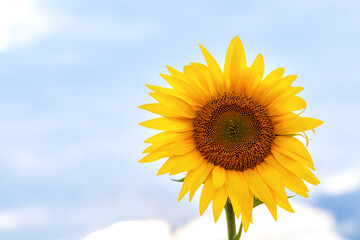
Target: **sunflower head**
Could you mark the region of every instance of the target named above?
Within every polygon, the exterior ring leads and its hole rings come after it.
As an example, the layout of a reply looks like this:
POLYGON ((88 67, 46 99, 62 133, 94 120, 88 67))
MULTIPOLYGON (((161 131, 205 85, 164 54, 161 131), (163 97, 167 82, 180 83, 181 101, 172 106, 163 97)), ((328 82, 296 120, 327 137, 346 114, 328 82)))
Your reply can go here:
POLYGON ((305 146, 295 137, 301 135, 306 136, 305 131, 312 130, 322 124, 322 121, 312 118, 300 116, 296 111, 305 109, 307 103, 297 95, 304 88, 291 86, 296 75, 284 76, 284 68, 279 68, 264 77, 264 59, 260 53, 249 68, 247 65, 243 47, 239 38, 235 37, 231 42, 227 52, 223 71, 207 50, 200 45, 207 64, 193 63, 184 67, 183 73, 168 66, 169 75, 160 74, 172 87, 168 88, 147 85, 153 91, 149 94, 158 102, 143 105, 139 107, 162 116, 140 124, 143 126, 161 131, 144 142, 152 144, 143 152, 148 154, 139 162, 145 163, 167 158, 157 174, 171 173, 170 175, 186 172, 179 199, 189 192, 189 200, 203 184, 200 200, 200 215, 204 212, 211 201, 215 222, 219 217, 228 198, 232 203, 236 216, 241 219, 246 232, 252 220, 252 212, 254 196, 263 201, 276 221, 277 205, 288 211, 293 212, 286 195, 285 187, 301 196, 308 197, 308 190, 303 180, 315 185, 320 183, 311 170, 315 170, 312 159, 305 146))

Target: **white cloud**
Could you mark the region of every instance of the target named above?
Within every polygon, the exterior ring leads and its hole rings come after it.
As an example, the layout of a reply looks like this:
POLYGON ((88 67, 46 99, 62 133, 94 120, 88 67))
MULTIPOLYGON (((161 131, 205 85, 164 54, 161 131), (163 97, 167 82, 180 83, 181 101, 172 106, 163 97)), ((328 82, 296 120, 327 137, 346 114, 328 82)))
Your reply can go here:
POLYGON ((5 231, 12 230, 16 228, 17 228, 18 224, 18 218, 14 213, 10 213, 6 212, 7 213, 0 213, 0 231, 5 231))
POLYGON ((99 18, 82 18, 78 16, 64 13, 60 14, 58 13, 53 15, 55 23, 60 34, 70 35, 74 38, 79 39, 83 41, 111 43, 126 43, 128 44, 146 39, 150 37, 154 37, 160 32, 160 28, 156 22, 149 20, 136 19, 136 20, 112 18, 113 17, 103 16, 99 18))
POLYGON ((339 195, 356 191, 360 189, 360 178, 358 169, 354 168, 356 169, 349 169, 345 171, 335 174, 323 180, 321 186, 320 184, 320 189, 326 193, 332 195, 339 195))
POLYGON ((331 240, 337 240, 344 239, 336 231, 336 226, 335 219, 330 212, 307 205, 297 203, 293 201, 292 204, 296 214, 289 213, 283 210, 278 210, 278 220, 276 223, 269 214, 263 214, 263 211, 268 211, 264 209, 258 211, 254 211, 254 224, 250 226, 249 231, 246 235, 246 239, 251 240, 259 239, 278 240, 292 239, 293 240, 303 240, 301 239, 312 240, 324 239, 331 240))
MULTIPOLYGON (((130 43, 156 36, 159 32, 160 28, 159 23, 143 19, 132 19, 122 18, 124 19, 113 18, 105 15, 97 18, 73 15, 56 8, 46 5, 47 2, 42 2, 38 0, 0 0, 0 51, 31 45, 45 35, 53 36, 63 35, 84 41, 91 41, 109 43, 130 43)), ((68 61, 77 63, 81 60, 81 56, 75 52, 69 51, 58 56, 58 60, 67 63, 68 61)))
POLYGON ((13 0, 9 1, 5 0, 0 0, 0 51, 9 48, 16 46, 26 45, 32 42, 49 29, 44 13, 44 11, 40 11, 34 0, 13 0))
POLYGON ((47 221, 48 220, 47 215, 44 211, 38 208, 34 207, 30 208, 13 210, 9 210, 1 212, 0 213, 0 232, 3 231, 9 231, 24 227, 29 227, 40 226, 44 225, 47 221))
MULTIPOLYGON (((246 236, 246 240, 265 239, 271 240, 292 239, 296 240, 299 239, 316 240, 314 239, 340 240, 342 239, 335 230, 336 229, 334 217, 329 212, 309 206, 297 203, 293 203, 295 214, 289 213, 283 210, 279 210, 277 223, 274 221, 271 216, 265 208, 260 207, 254 210, 254 223, 250 227, 246 236)), ((102 230, 90 234, 83 240, 108 240, 117 239, 138 240, 142 239, 187 240, 195 240, 202 239, 215 240, 226 239, 226 225, 224 213, 223 213, 218 223, 214 224, 212 216, 208 215, 199 218, 178 229, 172 236, 169 231, 169 227, 165 222, 152 220, 146 221, 130 221, 120 222, 102 230)))
POLYGON ((116 240, 120 239, 133 240, 137 239, 158 240, 168 240, 171 238, 170 229, 168 225, 164 221, 156 220, 148 220, 146 221, 125 221, 114 224, 109 227, 99 231, 91 233, 86 236, 84 240, 116 240))

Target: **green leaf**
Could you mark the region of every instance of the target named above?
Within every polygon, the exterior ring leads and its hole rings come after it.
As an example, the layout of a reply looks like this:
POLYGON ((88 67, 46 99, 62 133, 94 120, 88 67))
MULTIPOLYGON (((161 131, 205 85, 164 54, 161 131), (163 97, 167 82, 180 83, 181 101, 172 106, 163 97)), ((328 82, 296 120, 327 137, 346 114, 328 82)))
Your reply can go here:
POLYGON ((184 177, 180 179, 173 179, 169 178, 173 181, 178 182, 184 182, 185 177, 184 177))

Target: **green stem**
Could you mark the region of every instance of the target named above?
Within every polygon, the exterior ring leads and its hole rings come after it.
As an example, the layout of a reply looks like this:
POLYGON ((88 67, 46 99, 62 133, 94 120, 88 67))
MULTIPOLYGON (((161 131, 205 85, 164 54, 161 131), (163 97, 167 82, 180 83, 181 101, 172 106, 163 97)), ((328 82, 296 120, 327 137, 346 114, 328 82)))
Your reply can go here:
POLYGON ((238 234, 237 234, 233 240, 239 240, 241 236, 242 232, 242 231, 243 226, 241 222, 240 226, 238 234))
POLYGON ((236 229, 235 216, 234 211, 229 199, 227 199, 227 201, 225 205, 225 209, 227 224, 228 236, 228 240, 233 240, 236 234, 236 229))

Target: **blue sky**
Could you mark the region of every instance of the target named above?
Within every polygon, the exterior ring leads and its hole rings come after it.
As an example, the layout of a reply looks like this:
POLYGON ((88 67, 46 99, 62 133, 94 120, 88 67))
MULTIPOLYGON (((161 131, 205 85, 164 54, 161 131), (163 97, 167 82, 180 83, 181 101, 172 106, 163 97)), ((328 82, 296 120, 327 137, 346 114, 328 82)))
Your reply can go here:
POLYGON ((142 141, 153 133, 137 124, 154 116, 136 107, 150 101, 145 84, 167 86, 158 73, 166 73, 166 64, 179 69, 191 62, 204 62, 198 43, 204 45, 222 65, 227 47, 232 38, 237 35, 242 39, 249 63, 260 53, 264 55, 266 73, 277 67, 284 66, 287 74, 298 74, 297 84, 306 88, 301 95, 308 101, 308 107, 304 115, 323 119, 325 123, 312 138, 309 149, 314 159, 321 185, 311 188, 309 200, 297 197, 296 201, 326 212, 335 219, 336 233, 345 239, 358 239, 360 235, 360 208, 352 203, 360 196, 359 126, 360 116, 358 109, 360 84, 359 56, 360 52, 360 4, 356 1, 279 1, 127 1, 57 1, 16 0, 0 2, 0 109, 0 197, 0 239, 43 239, 66 240, 81 239, 91 232, 104 228, 119 221, 157 219, 165 220, 174 230, 198 217, 197 199, 192 203, 176 201, 180 185, 169 180, 168 176, 155 176, 160 163, 146 165, 137 163, 145 146, 142 141))

